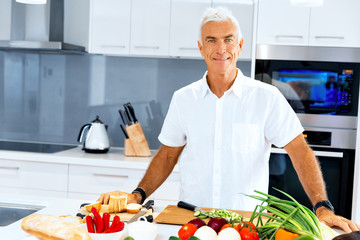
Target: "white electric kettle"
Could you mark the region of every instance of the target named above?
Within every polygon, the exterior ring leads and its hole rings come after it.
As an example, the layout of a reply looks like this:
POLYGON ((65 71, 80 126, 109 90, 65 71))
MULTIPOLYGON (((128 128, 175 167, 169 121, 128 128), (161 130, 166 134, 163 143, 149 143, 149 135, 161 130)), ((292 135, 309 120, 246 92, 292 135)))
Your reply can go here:
POLYGON ((78 140, 80 142, 84 141, 83 142, 83 150, 85 150, 85 152, 92 153, 104 153, 108 152, 109 148, 109 140, 106 128, 107 128, 99 118, 99 116, 96 116, 96 119, 89 124, 86 124, 82 126, 79 133, 78 140), (83 139, 85 135, 85 140, 83 141, 83 139))

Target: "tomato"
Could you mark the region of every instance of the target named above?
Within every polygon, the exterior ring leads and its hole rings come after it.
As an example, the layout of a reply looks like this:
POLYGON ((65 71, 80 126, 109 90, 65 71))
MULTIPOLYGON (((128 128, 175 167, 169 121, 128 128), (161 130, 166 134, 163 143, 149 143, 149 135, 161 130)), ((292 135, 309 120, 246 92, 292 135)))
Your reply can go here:
POLYGON ((197 229, 197 228, 194 224, 190 223, 188 223, 184 225, 179 229, 178 234, 179 238, 183 240, 187 240, 189 237, 193 236, 197 229))
POLYGON ((256 231, 250 228, 243 227, 240 231, 241 240, 259 240, 259 236, 256 231))
POLYGON ((228 228, 230 227, 233 228, 239 232, 239 230, 238 225, 241 225, 239 224, 237 225, 235 224, 228 223, 224 225, 220 230, 220 233, 223 229, 228 228))
POLYGON ((242 223, 238 225, 238 229, 239 231, 243 229, 244 228, 252 229, 252 230, 256 232, 256 227, 253 223, 248 221, 246 221, 242 222, 242 223))

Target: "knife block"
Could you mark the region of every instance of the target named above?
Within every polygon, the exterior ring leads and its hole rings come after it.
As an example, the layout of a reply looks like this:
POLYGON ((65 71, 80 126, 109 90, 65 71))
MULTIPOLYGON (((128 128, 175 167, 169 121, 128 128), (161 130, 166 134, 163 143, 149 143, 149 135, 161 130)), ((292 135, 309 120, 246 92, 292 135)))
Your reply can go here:
POLYGON ((124 147, 125 155, 126 156, 131 156, 146 157, 151 156, 151 152, 149 148, 148 144, 141 127, 140 123, 136 123, 125 127, 127 132, 129 137, 130 138, 125 139, 124 147))

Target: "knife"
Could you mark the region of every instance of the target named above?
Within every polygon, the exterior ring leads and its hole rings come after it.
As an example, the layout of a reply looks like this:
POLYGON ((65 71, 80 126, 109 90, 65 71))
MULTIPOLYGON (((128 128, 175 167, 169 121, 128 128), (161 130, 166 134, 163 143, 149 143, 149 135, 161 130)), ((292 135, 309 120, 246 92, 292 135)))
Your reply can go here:
POLYGON ((196 212, 197 211, 201 211, 199 212, 203 215, 207 215, 205 216, 211 217, 208 212, 209 211, 206 211, 202 209, 201 208, 191 204, 183 201, 179 201, 177 205, 180 208, 182 208, 196 212))
POLYGON ((129 122, 129 126, 130 125, 134 124, 134 122, 131 115, 130 111, 127 104, 125 104, 123 105, 125 110, 125 114, 129 122))
POLYGON ((124 110, 119 110, 119 113, 121 117, 122 121, 125 126, 128 126, 129 124, 129 123, 128 119, 124 110))
POLYGON ((126 130, 122 124, 120 124, 120 127, 123 132, 126 139, 130 138, 129 137, 126 130))
POLYGON ((127 105, 128 109, 132 119, 133 119, 133 122, 136 123, 138 122, 137 118, 136 118, 134 109, 130 102, 129 102, 125 105, 127 105))
POLYGON ((131 223, 138 220, 138 218, 142 216, 147 213, 148 210, 151 209, 152 209, 153 212, 153 210, 154 200, 150 200, 148 201, 143 205, 141 210, 137 213, 128 221, 127 222, 127 223, 131 223))

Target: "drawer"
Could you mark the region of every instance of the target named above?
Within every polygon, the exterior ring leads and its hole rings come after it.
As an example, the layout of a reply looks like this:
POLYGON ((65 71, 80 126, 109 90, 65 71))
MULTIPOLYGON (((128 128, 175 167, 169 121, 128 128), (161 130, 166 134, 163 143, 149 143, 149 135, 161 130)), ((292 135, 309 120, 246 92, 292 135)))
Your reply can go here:
POLYGON ((128 169, 124 168, 118 168, 96 167, 87 166, 69 165, 69 192, 76 193, 82 193, 99 194, 112 191, 119 190, 126 192, 130 192, 134 190, 137 186, 139 182, 142 178, 145 172, 145 170, 128 169))
POLYGON ((8 160, 0 160, 0 187, 17 188, 24 188, 44 190, 59 191, 66 192, 68 184, 67 180, 68 172, 68 165, 66 164, 41 163, 35 162, 31 162, 8 160))

